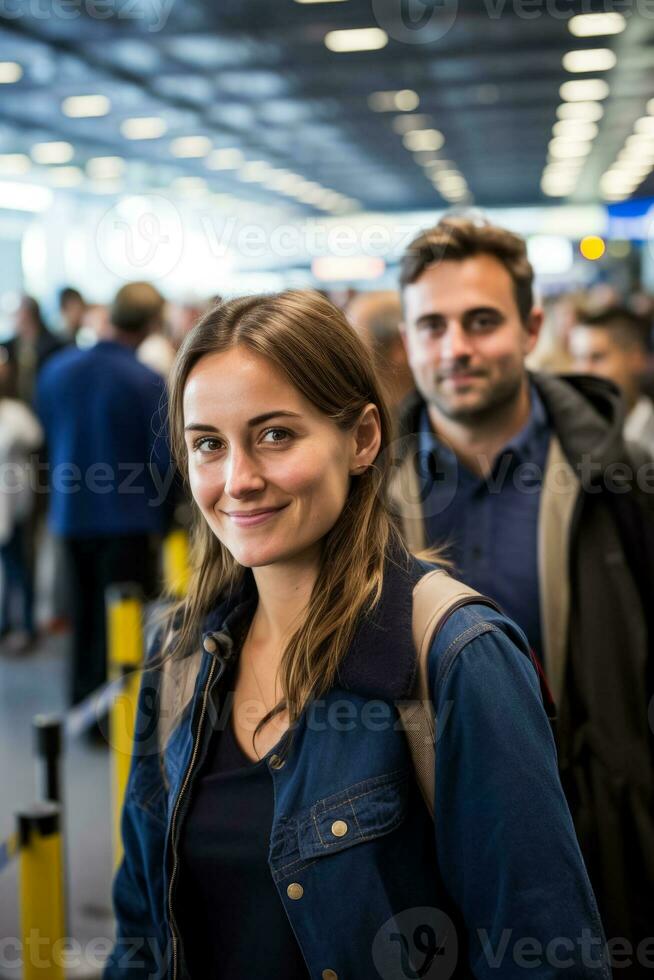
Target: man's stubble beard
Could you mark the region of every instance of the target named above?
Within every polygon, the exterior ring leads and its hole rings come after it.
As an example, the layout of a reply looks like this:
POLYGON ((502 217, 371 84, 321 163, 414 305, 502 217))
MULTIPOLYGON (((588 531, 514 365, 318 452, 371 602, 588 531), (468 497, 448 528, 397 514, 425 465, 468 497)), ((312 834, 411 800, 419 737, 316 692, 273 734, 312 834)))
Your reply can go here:
POLYGON ((458 408, 449 404, 447 400, 439 398, 437 390, 425 396, 427 402, 432 405, 444 416, 452 421, 463 422, 468 424, 483 421, 487 425, 490 419, 494 414, 503 415, 508 407, 518 401, 524 381, 524 372, 515 377, 503 378, 484 392, 476 404, 468 406, 464 405, 458 408))

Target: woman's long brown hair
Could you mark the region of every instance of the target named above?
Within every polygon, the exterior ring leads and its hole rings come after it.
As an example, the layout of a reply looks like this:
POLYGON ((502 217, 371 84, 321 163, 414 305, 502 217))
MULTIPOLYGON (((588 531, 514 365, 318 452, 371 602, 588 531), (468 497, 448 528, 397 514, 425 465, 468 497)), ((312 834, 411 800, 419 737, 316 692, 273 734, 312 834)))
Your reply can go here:
MULTIPOLYGON (((280 675, 283 699, 259 724, 258 729, 277 712, 288 709, 291 727, 311 699, 320 697, 334 684, 340 664, 349 648, 359 615, 375 606, 381 594, 384 566, 391 544, 407 555, 387 511, 386 497, 390 463, 388 449, 392 438, 389 412, 374 371, 372 357, 340 310, 317 292, 286 291, 280 294, 246 297, 228 301, 208 311, 185 340, 179 352, 169 382, 169 424, 173 455, 182 474, 187 478, 187 451, 184 438, 183 394, 190 372, 202 357, 239 346, 267 359, 320 411, 344 431, 352 430, 369 402, 378 407, 381 423, 381 446, 375 462, 360 476, 353 477, 345 507, 323 541, 319 570, 304 620, 289 640, 281 658, 280 675)), ((228 591, 241 583, 246 571, 216 537, 194 503, 190 582, 186 598, 173 609, 171 620, 179 623, 164 654, 180 658, 197 649, 202 619, 228 591)))

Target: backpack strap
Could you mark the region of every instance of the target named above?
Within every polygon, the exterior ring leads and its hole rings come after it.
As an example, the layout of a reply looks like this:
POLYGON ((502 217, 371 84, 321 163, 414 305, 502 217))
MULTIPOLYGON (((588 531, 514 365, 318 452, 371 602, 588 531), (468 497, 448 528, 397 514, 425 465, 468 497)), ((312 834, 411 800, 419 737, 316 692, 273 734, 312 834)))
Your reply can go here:
POLYGON ((412 625, 414 644, 417 655, 417 666, 413 697, 410 701, 398 702, 397 706, 409 745, 417 781, 430 813, 433 818, 435 787, 435 741, 436 719, 430 691, 428 671, 428 657, 434 638, 451 613, 466 604, 479 603, 498 609, 496 604, 473 589, 454 579, 445 571, 439 569, 428 573, 419 580, 413 591, 413 608, 412 625))

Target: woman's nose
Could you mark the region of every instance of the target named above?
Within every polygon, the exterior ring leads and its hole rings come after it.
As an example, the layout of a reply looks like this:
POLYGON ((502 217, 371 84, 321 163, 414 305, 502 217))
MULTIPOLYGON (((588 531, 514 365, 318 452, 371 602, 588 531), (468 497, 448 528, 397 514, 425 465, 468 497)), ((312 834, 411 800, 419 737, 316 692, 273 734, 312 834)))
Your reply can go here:
POLYGON ((231 452, 228 463, 225 491, 228 495, 234 498, 239 498, 261 490, 265 487, 265 481, 256 464, 255 460, 250 457, 248 453, 236 450, 231 452))

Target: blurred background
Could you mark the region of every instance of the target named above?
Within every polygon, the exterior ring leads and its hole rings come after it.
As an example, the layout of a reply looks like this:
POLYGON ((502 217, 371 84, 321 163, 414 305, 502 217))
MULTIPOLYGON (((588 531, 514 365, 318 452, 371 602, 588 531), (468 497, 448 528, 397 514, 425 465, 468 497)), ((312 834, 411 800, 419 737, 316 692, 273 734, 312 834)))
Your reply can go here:
POLYGON ((213 4, 197 0, 5 0, 0 21, 0 335, 10 336, 21 291, 38 297, 51 328, 64 329, 56 297, 61 286, 76 286, 89 304, 104 304, 126 278, 154 280, 173 304, 199 302, 218 294, 315 285, 331 290, 393 287, 396 259, 415 231, 449 208, 480 208, 488 217, 527 236, 543 296, 596 287, 634 296, 654 285, 651 202, 654 155, 653 49, 654 7, 644 2, 619 3, 483 0, 254 0, 213 4))

